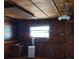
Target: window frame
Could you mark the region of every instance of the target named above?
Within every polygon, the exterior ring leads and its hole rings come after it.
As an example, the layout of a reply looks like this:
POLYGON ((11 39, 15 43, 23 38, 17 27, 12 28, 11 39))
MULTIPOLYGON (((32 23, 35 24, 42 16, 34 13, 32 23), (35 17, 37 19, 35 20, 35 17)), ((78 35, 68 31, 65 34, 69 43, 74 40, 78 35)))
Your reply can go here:
POLYGON ((7 23, 4 23, 4 40, 10 40, 12 37, 12 28, 11 24, 7 23), (6 34, 11 34, 8 36, 6 36, 6 34))
MULTIPOLYGON (((48 39, 50 36, 50 31, 49 33, 50 28, 50 26, 48 25, 41 25, 39 26, 30 26, 30 28, 33 27, 45 27, 43 26, 47 27, 46 26, 49 28, 48 30, 42 29, 44 30, 32 30, 35 31, 47 31, 48 33, 48 37, 42 36, 44 37, 39 36, 37 37, 33 37, 36 38, 44 38, 48 39)), ((30 36, 32 39, 31 33, 31 28, 30 31, 30 36)))

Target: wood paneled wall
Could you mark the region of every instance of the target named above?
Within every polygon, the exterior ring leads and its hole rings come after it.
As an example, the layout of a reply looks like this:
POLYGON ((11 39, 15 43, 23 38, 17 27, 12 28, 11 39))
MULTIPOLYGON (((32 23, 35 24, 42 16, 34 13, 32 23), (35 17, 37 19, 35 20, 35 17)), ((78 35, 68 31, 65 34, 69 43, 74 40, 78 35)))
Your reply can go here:
POLYGON ((50 33, 50 40, 49 38, 48 42, 35 42, 38 44, 35 44, 39 47, 37 47, 39 51, 38 52, 39 56, 43 56, 47 57, 45 56, 49 57, 62 58, 66 58, 66 57, 70 58, 68 57, 73 58, 74 54, 73 56, 74 52, 74 49, 73 51, 74 47, 74 36, 73 29, 74 31, 73 23, 69 22, 61 22, 57 21, 59 22, 55 21, 54 22, 50 22, 52 23, 50 33))
POLYGON ((28 45, 31 45, 31 38, 29 36, 29 27, 33 25, 42 25, 49 24, 50 26, 50 38, 46 40, 41 38, 40 39, 36 39, 35 41, 36 47, 36 56, 45 57, 43 56, 48 57, 63 58, 68 57, 72 57, 73 59, 74 53, 74 44, 73 46, 74 42, 74 24, 73 26, 74 23, 72 19, 69 21, 61 21, 55 20, 49 19, 51 20, 34 20, 36 21, 32 20, 23 20, 17 21, 19 20, 15 21, 16 25, 15 24, 16 30, 15 29, 17 36, 18 43, 19 42, 20 42, 26 46, 25 52, 26 51, 28 51, 27 48, 28 45))
POLYGON ((4 44, 4 58, 7 59, 8 59, 9 55, 9 52, 14 44, 15 44, 15 41, 11 41, 13 40, 9 41, 5 41, 4 44))

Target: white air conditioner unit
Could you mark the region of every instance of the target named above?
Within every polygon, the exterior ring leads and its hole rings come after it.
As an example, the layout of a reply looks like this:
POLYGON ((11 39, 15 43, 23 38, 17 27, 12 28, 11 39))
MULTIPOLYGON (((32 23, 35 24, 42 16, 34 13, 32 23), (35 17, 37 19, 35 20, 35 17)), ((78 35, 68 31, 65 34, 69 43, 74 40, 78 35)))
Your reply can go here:
POLYGON ((28 58, 34 58, 35 56, 35 46, 28 46, 28 58))

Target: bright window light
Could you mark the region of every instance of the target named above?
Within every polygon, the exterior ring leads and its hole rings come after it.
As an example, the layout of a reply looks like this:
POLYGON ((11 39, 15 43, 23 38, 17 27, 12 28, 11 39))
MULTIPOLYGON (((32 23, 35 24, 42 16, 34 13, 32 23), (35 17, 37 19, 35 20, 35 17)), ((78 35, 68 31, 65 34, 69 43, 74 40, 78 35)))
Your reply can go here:
POLYGON ((30 37, 43 38, 49 38, 49 26, 38 26, 34 27, 30 27, 30 37))
POLYGON ((10 39, 12 35, 11 26, 9 25, 5 25, 4 28, 4 40, 10 39))

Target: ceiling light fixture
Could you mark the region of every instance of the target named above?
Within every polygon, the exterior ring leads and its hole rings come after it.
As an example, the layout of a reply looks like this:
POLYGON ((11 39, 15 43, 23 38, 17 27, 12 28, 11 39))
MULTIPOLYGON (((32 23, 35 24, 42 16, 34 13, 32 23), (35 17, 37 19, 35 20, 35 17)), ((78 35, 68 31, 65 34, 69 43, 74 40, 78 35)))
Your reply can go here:
POLYGON ((66 15, 61 15, 63 16, 59 16, 58 19, 58 20, 62 21, 60 20, 69 20, 70 18, 70 16, 66 15))
POLYGON ((60 20, 68 20, 66 21, 70 20, 70 18, 72 17, 68 16, 68 11, 69 9, 67 0, 62 1, 64 2, 63 7, 63 15, 60 16, 59 15, 58 20, 62 21, 60 20))

